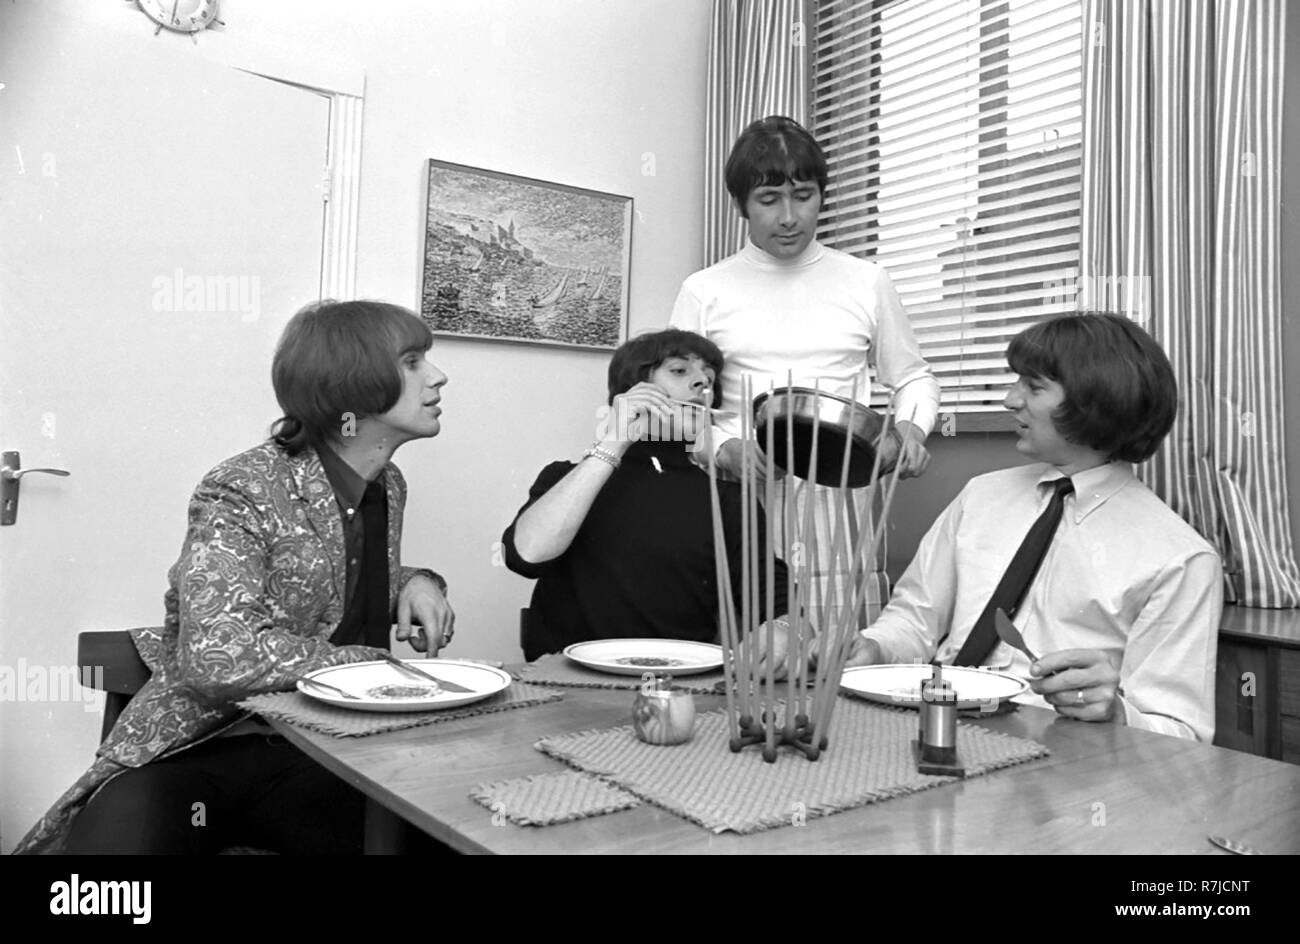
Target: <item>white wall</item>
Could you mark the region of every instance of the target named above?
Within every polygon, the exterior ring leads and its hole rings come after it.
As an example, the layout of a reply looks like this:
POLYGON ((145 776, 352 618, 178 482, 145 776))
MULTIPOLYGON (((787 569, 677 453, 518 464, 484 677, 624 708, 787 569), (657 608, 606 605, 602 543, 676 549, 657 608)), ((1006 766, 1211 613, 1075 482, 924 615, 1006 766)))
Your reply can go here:
MULTIPOLYGON (((61 57, 63 28, 101 31, 98 68, 110 73, 120 56, 136 54, 142 41, 211 60, 252 41, 319 68, 330 63, 364 70, 366 79, 357 294, 416 306, 419 293, 424 160, 433 158, 631 196, 635 202, 630 300, 632 334, 663 325, 681 279, 698 266, 701 242, 704 82, 709 4, 706 0, 453 0, 435 3, 335 0, 223 0, 221 14, 227 25, 192 41, 169 33, 151 37, 152 25, 129 3, 54 4, 57 28, 10 30, 30 0, 0 3, 0 74, 11 44, 36 45, 51 63, 61 57)), ((446 575, 458 616, 456 645, 447 654, 517 660, 517 610, 527 602, 532 585, 495 564, 494 545, 544 463, 578 454, 592 439, 595 411, 603 400, 607 354, 514 344, 438 338, 433 358, 450 376, 441 437, 405 447, 397 458, 410 484, 404 557, 446 575)), ((89 762, 99 723, 94 714, 68 709, 4 728, 0 842, 6 850, 89 762)), ((184 498, 199 473, 232 451, 209 443, 192 455, 166 457, 187 479, 138 522, 131 549, 141 560, 138 585, 119 590, 108 607, 84 605, 85 623, 59 626, 48 650, 32 654, 45 662, 69 661, 77 631, 156 623, 162 615, 161 589, 185 519, 184 498)), ((101 101, 92 109, 73 96, 58 105, 59 117, 82 131, 88 143, 131 133, 132 115, 101 101)), ((137 263, 130 238, 88 247, 90 269, 137 263)), ((32 297, 74 275, 56 258, 44 270, 9 273, 30 288, 32 297)), ((126 380, 116 385, 123 415, 147 411, 152 392, 142 376, 136 401, 126 380)), ((245 446, 260 440, 274 415, 249 417, 245 446)), ((227 249, 239 234, 216 229, 212 245, 227 249)), ((105 455, 100 472, 116 468, 119 456, 105 455)), ((0 146, 10 152, 9 131, 0 127, 0 146)), ((0 646, 7 662, 25 654, 0 646)), ((269 363, 248 370, 269 377, 269 363)), ((0 95, 22 94, 12 82, 0 95)))
MULTIPOLYGON (((698 267, 702 237, 702 181, 705 60, 709 3, 698 0, 550 0, 541 3, 457 0, 378 33, 355 27, 346 51, 365 66, 367 77, 358 292, 418 305, 423 160, 434 158, 634 197, 630 309, 632 333, 664 325, 681 279, 698 267)), ((513 344, 439 339, 433 358, 450 376, 442 434, 435 441, 409 444, 397 458, 411 485, 404 555, 441 571, 449 581, 459 627, 454 653, 518 660, 518 608, 526 604, 532 585, 494 563, 494 546, 544 463, 579 454, 593 439, 596 408, 604 402, 606 354, 513 344)), ((339 38, 356 7, 337 3, 343 12, 320 19, 320 34, 339 38)), ((270 4, 257 6, 257 16, 272 16, 270 4)), ((368 18, 376 31, 383 17, 368 18)))

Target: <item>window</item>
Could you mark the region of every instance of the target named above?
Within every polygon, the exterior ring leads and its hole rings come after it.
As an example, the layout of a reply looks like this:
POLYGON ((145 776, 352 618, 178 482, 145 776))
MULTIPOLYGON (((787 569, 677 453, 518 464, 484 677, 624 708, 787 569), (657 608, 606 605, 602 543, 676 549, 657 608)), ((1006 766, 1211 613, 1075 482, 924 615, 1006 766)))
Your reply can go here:
POLYGON ((1010 337, 1047 315, 1073 309, 1079 268, 1079 197, 1081 170, 1081 0, 821 0, 817 2, 812 121, 831 165, 830 187, 818 234, 822 243, 879 263, 889 271, 942 388, 941 410, 963 430, 1004 427, 1003 395, 1012 379, 1003 357, 1010 337))

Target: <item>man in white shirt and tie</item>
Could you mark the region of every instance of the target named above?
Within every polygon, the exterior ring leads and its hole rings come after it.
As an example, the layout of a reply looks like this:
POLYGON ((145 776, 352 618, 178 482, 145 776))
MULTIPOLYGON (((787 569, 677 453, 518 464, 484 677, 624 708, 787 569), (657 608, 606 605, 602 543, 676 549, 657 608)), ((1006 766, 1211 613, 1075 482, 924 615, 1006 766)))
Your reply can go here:
POLYGON ((1034 696, 1025 700, 1082 721, 1119 723, 1176 736, 1211 742, 1214 731, 1214 682, 1218 624, 1222 606, 1222 569, 1217 551, 1133 475, 1131 464, 1149 459, 1171 427, 1177 407, 1177 388, 1169 361, 1150 335, 1125 317, 1091 314, 1054 318, 1023 331, 1008 347, 1008 362, 1018 378, 1004 401, 1017 420, 1017 451, 1037 462, 974 477, 932 526, 879 618, 857 640, 848 665, 934 661, 987 666, 1029 678, 1034 696), (1012 616, 1036 662, 996 639, 991 618, 999 606, 1012 616), (1030 549, 1035 522, 1048 544, 1030 549))

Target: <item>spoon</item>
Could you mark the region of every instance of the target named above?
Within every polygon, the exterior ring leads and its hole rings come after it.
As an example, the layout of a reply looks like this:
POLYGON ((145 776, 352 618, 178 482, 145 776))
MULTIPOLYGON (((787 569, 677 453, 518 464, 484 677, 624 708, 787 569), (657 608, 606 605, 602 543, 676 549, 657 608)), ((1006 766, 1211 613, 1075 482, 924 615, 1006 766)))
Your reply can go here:
POLYGON ((1039 661, 1025 643, 1020 633, 1003 609, 998 608, 995 613, 995 630, 1002 641, 1025 654, 1031 663, 1039 661))

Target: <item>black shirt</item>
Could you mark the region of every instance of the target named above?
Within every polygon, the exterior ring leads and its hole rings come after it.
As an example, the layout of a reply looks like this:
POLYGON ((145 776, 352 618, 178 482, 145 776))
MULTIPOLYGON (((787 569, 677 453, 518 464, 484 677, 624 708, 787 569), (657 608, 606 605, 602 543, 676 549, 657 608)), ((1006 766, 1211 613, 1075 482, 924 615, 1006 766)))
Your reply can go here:
MULTIPOLYGON (((718 601, 709 477, 692 463, 682 442, 643 442, 634 444, 598 494, 567 552, 553 560, 537 564, 521 558, 514 544, 514 523, 502 534, 507 567, 523 576, 537 579, 524 632, 524 656, 530 660, 578 641, 630 637, 686 639, 707 642, 718 642, 718 601)), ((719 482, 719 495, 734 595, 739 619, 741 578, 740 536, 741 506, 739 484, 719 482)), ((520 514, 571 471, 575 463, 554 462, 541 471, 520 514)), ((787 573, 784 561, 776 560, 773 614, 780 616, 787 612, 787 573)), ((766 593, 760 590, 760 606, 766 608, 766 593)))
POLYGON ((323 469, 333 489, 342 518, 345 544, 346 578, 344 608, 345 613, 355 594, 364 547, 364 536, 360 508, 367 482, 328 446, 322 445, 317 450, 323 469))
POLYGON ((392 617, 389 601, 389 581, 387 537, 388 523, 387 492, 380 478, 368 483, 326 445, 317 450, 326 474, 334 489, 343 519, 346 562, 344 616, 329 640, 336 645, 364 644, 379 648, 389 648, 392 617))

